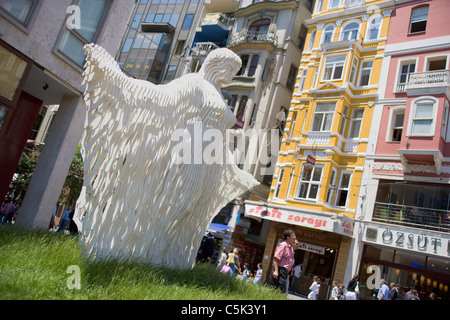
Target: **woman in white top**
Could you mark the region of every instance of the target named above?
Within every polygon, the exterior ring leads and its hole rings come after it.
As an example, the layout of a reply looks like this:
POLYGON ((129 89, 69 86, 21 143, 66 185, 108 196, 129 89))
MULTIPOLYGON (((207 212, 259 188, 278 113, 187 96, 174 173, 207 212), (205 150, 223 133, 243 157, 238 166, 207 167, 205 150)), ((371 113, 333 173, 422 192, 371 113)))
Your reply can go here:
POLYGON ((221 254, 219 260, 218 259, 217 270, 219 270, 219 272, 226 263, 227 257, 227 248, 225 247, 223 247, 222 251, 221 249, 221 254))
POLYGON ((319 292, 320 286, 320 281, 318 277, 316 276, 313 277, 313 282, 309 289, 310 289, 310 293, 308 295, 308 299, 311 300, 317 300, 317 296, 319 292))

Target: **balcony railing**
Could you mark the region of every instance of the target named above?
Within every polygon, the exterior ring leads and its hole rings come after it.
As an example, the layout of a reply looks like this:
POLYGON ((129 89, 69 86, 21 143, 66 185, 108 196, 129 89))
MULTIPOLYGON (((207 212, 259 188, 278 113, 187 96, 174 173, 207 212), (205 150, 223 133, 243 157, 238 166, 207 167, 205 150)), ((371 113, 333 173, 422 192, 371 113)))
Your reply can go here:
POLYGON ((272 46, 277 47, 278 43, 278 38, 275 32, 263 33, 244 32, 240 32, 240 33, 232 35, 228 40, 227 47, 230 47, 238 45, 242 43, 250 43, 269 44, 274 45, 272 46))
POLYGON ((355 41, 361 44, 362 44, 364 40, 363 35, 358 32, 353 30, 351 31, 344 31, 339 33, 333 34, 325 34, 323 42, 321 45, 324 46, 329 46, 340 45, 342 41, 343 42, 350 41, 355 41))
POLYGON ((218 48, 219 48, 215 43, 209 42, 197 42, 193 48, 191 49, 190 54, 191 55, 195 57, 203 56, 207 56, 210 52, 218 48))
POLYGON ((360 7, 364 6, 366 0, 344 0, 344 5, 343 5, 345 9, 351 8, 360 7))
POLYGON ((426 72, 414 73, 409 74, 409 80, 405 88, 406 90, 410 89, 414 89, 428 87, 445 87, 450 85, 450 70, 441 70, 437 71, 430 71, 426 72))
POLYGON ((429 208, 410 206, 399 205, 388 203, 384 203, 376 202, 374 208, 372 219, 374 221, 425 229, 447 232, 450 232, 450 211, 429 208))
POLYGON ((214 25, 219 23, 222 24, 225 28, 229 28, 233 25, 234 21, 234 17, 229 17, 225 15, 222 13, 209 13, 205 15, 205 17, 202 22, 202 25, 214 25))

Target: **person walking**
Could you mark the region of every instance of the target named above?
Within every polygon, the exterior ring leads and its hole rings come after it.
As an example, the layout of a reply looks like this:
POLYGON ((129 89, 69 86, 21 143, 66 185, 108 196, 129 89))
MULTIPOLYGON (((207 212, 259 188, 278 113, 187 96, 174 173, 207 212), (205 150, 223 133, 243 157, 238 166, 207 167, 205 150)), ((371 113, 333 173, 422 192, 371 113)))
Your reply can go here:
POLYGON ((235 247, 232 252, 233 253, 229 254, 227 261, 227 265, 230 267, 229 274, 231 278, 234 274, 236 270, 236 265, 238 270, 240 273, 240 264, 238 254, 238 248, 235 247))
POLYGON ((356 288, 360 287, 359 286, 359 284, 357 280, 358 276, 359 275, 354 275, 352 279, 350 281, 347 286, 347 290, 345 296, 345 300, 357 300, 357 292, 355 292, 360 290, 356 288))
POLYGON ((263 269, 262 268, 262 263, 258 263, 257 267, 258 267, 255 277, 253 281, 253 284, 257 285, 261 280, 262 278, 263 269))
POLYGON ((338 282, 337 281, 333 281, 332 284, 333 286, 331 294, 330 300, 338 300, 337 296, 339 291, 338 284, 338 282))
POLYGON ((319 278, 318 276, 314 276, 313 278, 313 282, 309 288, 310 292, 308 295, 308 299, 311 300, 317 300, 317 296, 319 291, 320 285, 319 278))
POLYGON ((65 209, 62 215, 60 220, 60 224, 58 229, 57 232, 60 232, 65 230, 70 221, 69 217, 70 211, 65 209))
POLYGON ((11 199, 12 198, 6 198, 6 199, 0 213, 0 223, 6 224, 9 221, 7 220, 12 220, 13 214, 14 216, 15 207, 11 199))
POLYGON ((227 258, 228 256, 227 251, 227 247, 223 247, 221 251, 220 258, 219 256, 217 267, 216 269, 219 271, 221 270, 226 263, 227 258))
POLYGON ((389 300, 397 300, 398 298, 398 285, 394 283, 391 283, 390 288, 391 288, 389 292, 389 300))
POLYGON ((273 264, 274 270, 272 275, 273 277, 275 286, 280 289, 283 293, 288 293, 289 285, 289 271, 291 270, 294 260, 294 254, 293 245, 296 238, 295 232, 289 229, 284 231, 284 241, 277 245, 275 251, 273 260, 273 264))
POLYGON ((302 272, 302 268, 300 263, 296 265, 293 270, 294 274, 293 275, 293 283, 291 287, 290 288, 290 292, 295 293, 296 293, 296 290, 298 282, 302 272))
POLYGON ((208 232, 207 237, 201 248, 199 252, 200 256, 200 261, 203 262, 211 262, 211 259, 213 255, 215 246, 214 236, 212 232, 208 232))
POLYGON ((389 288, 386 284, 386 281, 383 279, 381 279, 380 282, 381 287, 380 288, 377 295, 377 299, 380 300, 388 300, 389 298, 389 288))
POLYGON ((249 265, 248 263, 244 263, 244 269, 242 275, 243 276, 242 279, 243 281, 247 281, 250 275, 249 265))

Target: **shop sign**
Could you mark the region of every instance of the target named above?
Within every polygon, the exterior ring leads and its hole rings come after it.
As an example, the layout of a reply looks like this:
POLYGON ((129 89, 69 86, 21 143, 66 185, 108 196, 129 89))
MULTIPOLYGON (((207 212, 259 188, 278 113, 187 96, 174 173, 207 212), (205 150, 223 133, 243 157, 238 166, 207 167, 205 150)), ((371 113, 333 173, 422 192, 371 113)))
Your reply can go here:
POLYGON ((325 254, 325 247, 323 247, 312 245, 307 243, 299 242, 297 248, 301 250, 307 251, 323 255, 325 254))
POLYGON ((449 248, 450 239, 446 238, 434 233, 415 230, 403 229, 395 226, 382 228, 368 224, 365 231, 365 240, 368 241, 383 245, 401 249, 405 249, 423 253, 437 255, 446 257, 450 256, 450 246, 449 248))
POLYGON ((273 208, 266 206, 252 204, 248 201, 246 201, 245 207, 246 213, 245 211, 246 216, 251 216, 288 224, 337 233, 342 235, 351 236, 353 233, 353 219, 343 216, 336 219, 332 219, 331 216, 324 216, 307 213, 281 208, 273 208))

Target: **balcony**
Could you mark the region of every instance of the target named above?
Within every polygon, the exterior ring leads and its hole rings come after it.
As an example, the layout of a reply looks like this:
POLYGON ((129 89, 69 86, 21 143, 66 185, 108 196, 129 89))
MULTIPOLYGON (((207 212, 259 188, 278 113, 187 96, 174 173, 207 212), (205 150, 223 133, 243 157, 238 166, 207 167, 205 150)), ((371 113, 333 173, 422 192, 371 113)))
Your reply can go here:
POLYGON ((327 34, 324 36, 324 40, 320 47, 323 49, 330 49, 347 46, 350 46, 356 43, 361 46, 365 38, 360 33, 353 30, 354 31, 345 31, 331 35, 332 34, 327 34))
POLYGON ((215 44, 216 43, 208 42, 197 42, 190 52, 190 55, 194 57, 205 57, 212 51, 220 47, 215 44))
POLYGON ((344 7, 346 9, 359 7, 363 7, 366 1, 367 0, 344 0, 343 8, 344 7))
POLYGON ((255 33, 246 31, 248 32, 241 32, 237 34, 232 35, 229 39, 228 44, 227 42, 227 47, 233 47, 242 44, 246 43, 253 44, 267 44, 276 48, 278 44, 278 38, 276 32, 262 33, 255 33))
POLYGON ((405 90, 409 96, 414 95, 434 94, 445 93, 449 89, 450 81, 450 70, 438 70, 434 71, 430 71, 417 73, 410 73, 408 81, 405 86, 405 90))
POLYGON ((385 203, 375 202, 374 210, 372 218, 372 221, 392 224, 424 229, 446 232, 450 232, 450 212, 446 210, 441 210, 422 207, 398 205, 389 203, 385 203))

